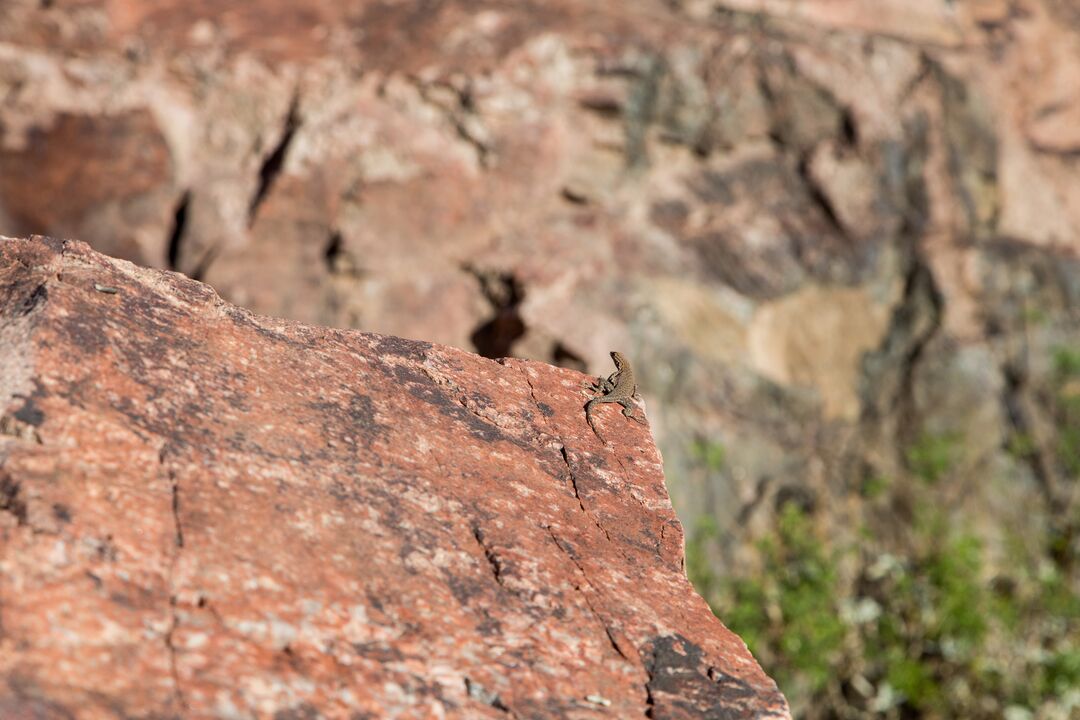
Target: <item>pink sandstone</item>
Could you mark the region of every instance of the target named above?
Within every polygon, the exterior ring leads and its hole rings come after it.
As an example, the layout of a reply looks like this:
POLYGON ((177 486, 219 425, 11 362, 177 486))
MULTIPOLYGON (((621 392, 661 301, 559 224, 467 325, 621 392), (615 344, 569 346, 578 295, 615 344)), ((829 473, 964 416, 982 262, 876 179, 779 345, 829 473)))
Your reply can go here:
POLYGON ((175 273, 144 269, 97 253, 81 242, 37 238, 0 240, 0 716, 6 718, 654 718, 788 718, 786 701, 737 637, 723 626, 689 584, 684 571, 683 532, 666 494, 661 459, 648 429, 625 419, 614 406, 596 412, 607 446, 588 428, 582 410, 586 375, 536 362, 486 359, 448 346, 259 317, 221 300, 209 287, 175 273))

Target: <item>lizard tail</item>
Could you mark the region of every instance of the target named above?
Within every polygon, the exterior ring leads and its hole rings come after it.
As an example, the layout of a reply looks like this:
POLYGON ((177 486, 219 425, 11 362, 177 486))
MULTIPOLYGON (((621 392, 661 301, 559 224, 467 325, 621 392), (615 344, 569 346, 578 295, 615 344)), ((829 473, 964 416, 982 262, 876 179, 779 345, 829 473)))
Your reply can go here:
POLYGON ((594 423, 591 413, 592 406, 598 401, 595 398, 587 402, 585 406, 585 411, 587 422, 594 433, 601 441, 606 443, 594 423))

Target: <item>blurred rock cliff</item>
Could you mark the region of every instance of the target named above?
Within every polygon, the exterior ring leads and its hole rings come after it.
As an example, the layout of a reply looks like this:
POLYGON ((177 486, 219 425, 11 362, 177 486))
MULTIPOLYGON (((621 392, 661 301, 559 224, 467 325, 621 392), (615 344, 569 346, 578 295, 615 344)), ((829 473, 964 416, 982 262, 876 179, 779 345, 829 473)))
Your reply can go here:
POLYGON ((1068 713, 1067 685, 1080 679, 1080 651, 1067 639, 1076 629, 1080 522, 1080 9, 1068 0, 734 0, 490 2, 232 2, 224 0, 6 0, 0 4, 0 234, 78 237, 106 253, 205 280, 231 302, 266 314, 446 343, 493 357, 518 356, 607 374, 607 350, 619 349, 635 360, 677 512, 687 527, 694 578, 722 616, 751 602, 765 615, 740 629, 800 712, 832 717, 849 712, 999 717, 1003 712, 1068 713), (824 567, 821 607, 798 609, 779 580, 742 582, 816 564, 824 567), (952 600, 985 619, 976 633, 948 620, 882 624, 905 613, 925 620, 922 598, 938 613, 952 600), (786 642, 792 614, 838 621, 834 634, 786 642), (1018 612, 1024 651, 988 608, 1000 600, 1018 612), (938 572, 937 559, 961 557, 972 548, 971 563, 938 572), (973 595, 950 596, 954 577, 969 578, 973 595), (1056 587, 1065 609, 1037 605, 1056 587))

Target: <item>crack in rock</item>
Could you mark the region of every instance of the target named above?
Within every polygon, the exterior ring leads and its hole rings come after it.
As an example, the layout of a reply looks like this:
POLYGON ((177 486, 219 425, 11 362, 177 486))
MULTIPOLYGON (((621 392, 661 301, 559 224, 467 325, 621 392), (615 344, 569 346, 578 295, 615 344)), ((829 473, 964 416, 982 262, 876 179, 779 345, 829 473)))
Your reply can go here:
POLYGON ((574 496, 577 501, 582 512, 597 526, 610 543, 612 539, 609 533, 600 522, 598 518, 585 507, 583 500, 580 494, 577 482, 577 477, 572 468, 567 450, 565 445, 560 445, 559 449, 561 457, 566 466, 574 496))
POLYGON ((505 582, 503 578, 503 565, 494 550, 486 543, 483 531, 478 525, 473 525, 472 530, 473 536, 483 552, 491 568, 495 580, 500 587, 505 587, 505 582))
MULTIPOLYGON (((593 604, 588 593, 583 590, 581 586, 575 585, 575 589, 581 594, 589 610, 603 629, 606 637, 613 650, 624 660, 632 663, 628 654, 620 646, 614 632, 593 604)), ((570 548, 566 547, 549 525, 547 530, 554 543, 572 562, 582 575, 588 588, 594 593, 600 594, 589 578, 587 573, 570 548)))
MULTIPOLYGON (((172 679, 175 698, 181 712, 187 712, 187 703, 181 686, 178 665, 177 650, 173 640, 180 622, 177 606, 178 601, 175 584, 175 576, 177 564, 184 545, 184 536, 180 513, 180 493, 179 482, 176 472, 170 468, 166 469, 170 487, 170 510, 174 526, 174 541, 175 549, 170 558, 166 580, 169 597, 169 606, 170 626, 164 637, 164 641, 169 658, 170 674, 172 679)), ((164 445, 159 453, 159 464, 165 466, 168 447, 164 445)))

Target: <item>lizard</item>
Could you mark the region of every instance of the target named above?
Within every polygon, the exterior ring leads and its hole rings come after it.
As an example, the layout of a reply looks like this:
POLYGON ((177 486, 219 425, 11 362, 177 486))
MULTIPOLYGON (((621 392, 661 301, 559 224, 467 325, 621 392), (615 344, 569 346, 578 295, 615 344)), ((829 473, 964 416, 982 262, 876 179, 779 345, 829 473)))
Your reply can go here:
POLYGON ((646 422, 631 414, 632 405, 632 399, 637 393, 637 385, 633 369, 628 359, 621 352, 613 351, 610 354, 617 370, 605 379, 599 379, 588 388, 592 390, 603 393, 590 399, 585 405, 586 420, 599 439, 604 440, 593 423, 591 412, 594 405, 605 403, 619 403, 622 407, 622 414, 641 424, 646 422))

